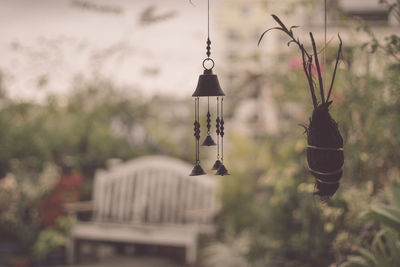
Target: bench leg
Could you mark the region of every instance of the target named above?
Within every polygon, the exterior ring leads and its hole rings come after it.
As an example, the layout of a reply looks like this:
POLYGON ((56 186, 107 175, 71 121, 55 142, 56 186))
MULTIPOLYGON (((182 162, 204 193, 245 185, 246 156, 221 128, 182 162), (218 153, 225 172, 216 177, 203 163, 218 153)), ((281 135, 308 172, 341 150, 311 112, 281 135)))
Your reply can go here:
POLYGON ((197 244, 196 240, 190 244, 189 243, 186 247, 186 263, 190 266, 195 266, 195 265, 197 258, 197 244))
POLYGON ((74 238, 70 236, 67 242, 66 246, 66 250, 67 264, 70 265, 74 264, 75 260, 75 240, 74 238))

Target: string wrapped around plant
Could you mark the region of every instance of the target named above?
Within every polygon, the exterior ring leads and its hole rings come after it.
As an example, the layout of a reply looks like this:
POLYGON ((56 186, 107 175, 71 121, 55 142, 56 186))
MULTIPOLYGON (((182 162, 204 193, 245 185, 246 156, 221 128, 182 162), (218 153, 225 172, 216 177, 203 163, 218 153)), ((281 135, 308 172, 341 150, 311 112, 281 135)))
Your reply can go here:
POLYGON ((332 103, 330 98, 342 49, 342 41, 339 34, 338 37, 340 42, 337 54, 336 61, 328 93, 326 98, 324 92, 324 86, 319 63, 317 50, 313 34, 309 33, 313 50, 313 54, 307 52, 302 43, 294 36, 293 29, 299 26, 292 26, 288 29, 276 15, 272 15, 273 19, 279 24, 279 27, 274 27, 267 30, 261 35, 258 44, 260 43, 266 33, 271 30, 280 30, 290 37, 290 41, 288 42, 288 46, 293 43, 300 49, 302 56, 303 69, 307 79, 314 109, 308 126, 304 126, 307 137, 307 158, 309 171, 316 179, 315 183, 317 191, 313 193, 320 196, 324 199, 328 199, 337 191, 342 174, 342 167, 344 163, 343 139, 338 128, 338 125, 329 113, 329 108, 332 103), (314 59, 317 72, 318 86, 314 79, 312 72, 313 61, 314 59), (315 91, 316 88, 319 88, 321 103, 318 102, 315 91))

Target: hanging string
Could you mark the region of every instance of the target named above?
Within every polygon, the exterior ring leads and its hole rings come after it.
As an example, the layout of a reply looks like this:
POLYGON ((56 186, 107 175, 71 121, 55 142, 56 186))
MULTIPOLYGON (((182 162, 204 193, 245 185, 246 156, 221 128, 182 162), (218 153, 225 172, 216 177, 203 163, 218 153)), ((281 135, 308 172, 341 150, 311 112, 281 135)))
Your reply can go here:
POLYGON ((209 31, 210 25, 209 27, 210 22, 209 24, 210 18, 210 9, 209 0, 208 1, 208 10, 207 15, 208 13, 207 24, 207 50, 206 54, 208 59, 210 58, 211 52, 210 53, 211 45, 210 47, 211 43, 210 39, 209 36, 210 29, 209 31))
POLYGON ((327 77, 326 72, 327 74, 326 63, 326 58, 327 40, 327 0, 324 0, 324 51, 323 49, 324 53, 323 67, 324 73, 324 83, 326 87, 327 81, 327 77))
POLYGON ((210 14, 210 4, 209 0, 208 1, 208 13, 207 24, 208 28, 207 26, 208 32, 208 36, 207 34, 209 40, 209 28, 210 14))

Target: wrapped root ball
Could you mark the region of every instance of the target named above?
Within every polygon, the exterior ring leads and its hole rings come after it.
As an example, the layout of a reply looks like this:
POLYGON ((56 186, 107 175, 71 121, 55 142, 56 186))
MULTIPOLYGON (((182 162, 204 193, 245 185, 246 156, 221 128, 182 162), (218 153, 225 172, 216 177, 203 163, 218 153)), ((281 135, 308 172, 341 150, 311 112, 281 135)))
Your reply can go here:
POLYGON ((329 101, 318 106, 313 112, 307 131, 308 146, 307 149, 307 159, 310 172, 315 178, 317 191, 314 193, 323 197, 330 197, 337 191, 342 174, 342 167, 344 163, 343 140, 337 124, 329 114, 329 107, 332 101, 329 101))

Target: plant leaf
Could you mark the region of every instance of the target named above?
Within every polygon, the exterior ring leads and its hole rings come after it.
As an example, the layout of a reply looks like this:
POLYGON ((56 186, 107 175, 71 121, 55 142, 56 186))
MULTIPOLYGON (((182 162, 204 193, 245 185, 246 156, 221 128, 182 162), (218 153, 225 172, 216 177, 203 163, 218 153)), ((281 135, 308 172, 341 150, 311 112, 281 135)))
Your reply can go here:
POLYGON ((394 205, 396 207, 400 208, 400 184, 398 183, 393 183, 392 186, 392 205, 394 205))
POLYGON ((374 264, 375 266, 379 266, 377 260, 373 254, 369 251, 366 249, 362 248, 358 248, 358 252, 366 259, 370 262, 374 264))
POLYGON ((258 47, 261 42, 265 34, 271 30, 280 30, 284 32, 286 31, 284 30, 280 27, 275 27, 268 29, 262 33, 262 34, 259 39, 258 43, 258 47))
POLYGON ((348 256, 346 262, 345 262, 339 266, 344 267, 356 267, 360 266, 365 267, 370 267, 370 265, 366 260, 364 257, 360 256, 348 256))
POLYGON ((390 229, 388 229, 385 231, 384 238, 385 236, 386 245, 392 258, 393 262, 397 263, 397 265, 400 265, 400 242, 398 241, 398 237, 399 237, 397 233, 390 229))
POLYGON ((284 31, 290 35, 291 35, 289 30, 287 28, 283 23, 276 15, 273 14, 271 15, 277 23, 281 26, 283 31, 284 31))
POLYGON ((292 35, 293 33, 293 29, 301 27, 299 26, 291 26, 289 30, 292 35))
POLYGON ((365 214, 364 217, 367 218, 374 219, 389 227, 393 228, 395 230, 400 233, 400 208, 394 207, 396 206, 382 205, 373 205, 370 211, 365 214))

